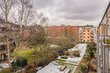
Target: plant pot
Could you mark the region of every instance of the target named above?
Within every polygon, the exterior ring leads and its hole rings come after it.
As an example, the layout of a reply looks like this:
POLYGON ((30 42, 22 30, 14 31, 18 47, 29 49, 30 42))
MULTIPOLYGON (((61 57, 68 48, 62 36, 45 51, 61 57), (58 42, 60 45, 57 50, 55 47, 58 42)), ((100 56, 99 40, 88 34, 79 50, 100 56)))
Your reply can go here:
POLYGON ((103 43, 108 45, 104 46, 108 48, 110 47, 110 39, 103 39, 103 43))

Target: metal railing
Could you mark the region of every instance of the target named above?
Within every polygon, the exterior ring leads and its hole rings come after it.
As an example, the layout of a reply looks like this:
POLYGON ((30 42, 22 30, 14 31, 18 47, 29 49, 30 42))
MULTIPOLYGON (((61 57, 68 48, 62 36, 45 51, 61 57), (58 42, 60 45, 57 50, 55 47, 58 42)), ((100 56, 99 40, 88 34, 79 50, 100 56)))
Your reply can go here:
POLYGON ((110 73, 109 69, 110 71, 110 44, 108 44, 104 43, 104 39, 110 39, 110 37, 106 37, 98 36, 98 63, 97 61, 98 65, 99 68, 97 69, 100 69, 100 72, 97 73, 110 73), (100 45, 99 46, 99 44, 100 44, 100 45))

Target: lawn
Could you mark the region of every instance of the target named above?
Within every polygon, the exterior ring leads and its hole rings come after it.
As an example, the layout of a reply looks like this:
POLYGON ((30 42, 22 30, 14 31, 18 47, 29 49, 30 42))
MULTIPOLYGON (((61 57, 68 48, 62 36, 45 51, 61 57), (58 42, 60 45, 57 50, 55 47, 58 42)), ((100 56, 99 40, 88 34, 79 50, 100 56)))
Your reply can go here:
POLYGON ((11 72, 9 68, 5 68, 7 69, 3 69, 0 73, 10 73, 11 72))
MULTIPOLYGON (((34 62, 35 60, 34 56, 33 58, 32 55, 33 54, 35 50, 33 49, 28 49, 26 50, 20 50, 17 52, 17 56, 19 56, 23 57, 27 59, 28 63, 34 62)), ((14 57, 16 52, 14 52, 10 55, 14 57)))

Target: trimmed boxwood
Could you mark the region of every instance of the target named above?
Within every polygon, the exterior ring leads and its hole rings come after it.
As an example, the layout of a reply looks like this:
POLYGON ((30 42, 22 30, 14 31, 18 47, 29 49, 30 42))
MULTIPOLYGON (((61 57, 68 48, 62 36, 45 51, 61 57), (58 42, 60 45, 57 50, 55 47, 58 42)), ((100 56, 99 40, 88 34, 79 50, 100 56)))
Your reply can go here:
POLYGON ((23 57, 18 57, 16 60, 16 62, 17 66, 22 67, 26 66, 27 64, 27 59, 23 57))
POLYGON ((17 57, 16 62, 12 62, 12 67, 23 67, 27 65, 27 59, 23 57, 17 57))
POLYGON ((13 68, 17 67, 17 66, 16 62, 12 62, 12 66, 13 68))

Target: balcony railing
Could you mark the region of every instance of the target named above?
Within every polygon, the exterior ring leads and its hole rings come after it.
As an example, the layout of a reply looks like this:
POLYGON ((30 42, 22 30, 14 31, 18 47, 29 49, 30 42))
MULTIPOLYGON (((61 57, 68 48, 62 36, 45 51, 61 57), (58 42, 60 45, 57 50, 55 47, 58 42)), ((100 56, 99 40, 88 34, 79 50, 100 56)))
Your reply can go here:
POLYGON ((0 50, 0 55, 3 54, 7 54, 7 50, 2 50, 1 52, 0 50))
POLYGON ((110 37, 101 37, 100 35, 99 39, 98 44, 100 44, 98 47, 98 52, 99 50, 98 54, 99 56, 98 60, 98 64, 100 68, 101 73, 110 73, 110 44, 108 44, 104 43, 105 38, 106 39, 110 39, 110 37))

